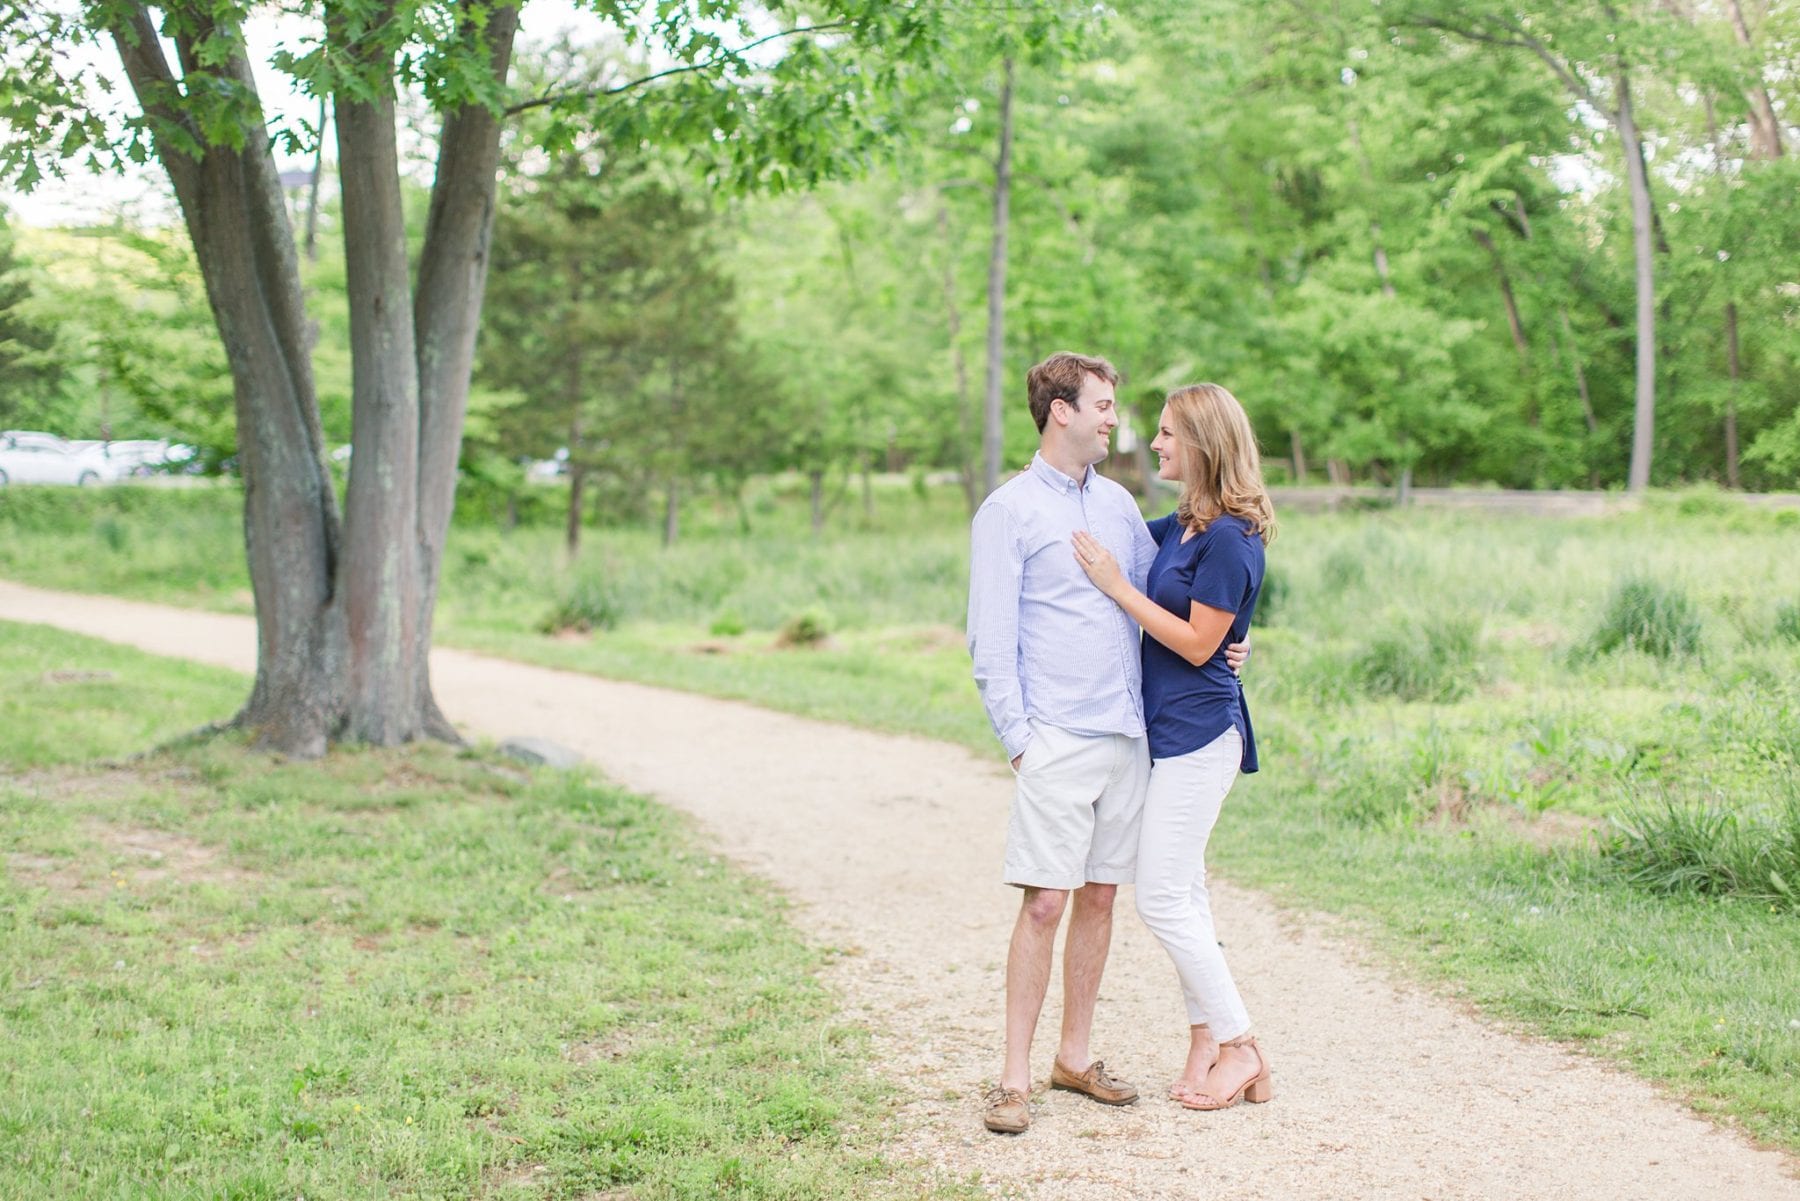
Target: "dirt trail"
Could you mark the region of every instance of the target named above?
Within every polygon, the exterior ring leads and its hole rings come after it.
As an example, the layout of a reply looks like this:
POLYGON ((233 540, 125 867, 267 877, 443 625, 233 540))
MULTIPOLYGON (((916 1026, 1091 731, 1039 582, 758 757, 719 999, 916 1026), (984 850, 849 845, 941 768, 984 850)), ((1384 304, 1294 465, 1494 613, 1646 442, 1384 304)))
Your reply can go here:
MULTIPOLYGON (((906 1100, 887 1139, 893 1154, 930 1163, 961 1180, 977 1173, 992 1192, 1034 1198, 1620 1198, 1800 1198, 1795 1161, 1707 1123, 1637 1079, 1546 1043, 1498 1031, 1387 972, 1323 922, 1279 910, 1259 893, 1218 885, 1219 929, 1277 1075, 1275 1103, 1200 1116, 1158 1098, 1181 1064, 1185 1022, 1170 966, 1133 915, 1122 909, 1098 1017, 1094 1047, 1147 1098, 1129 1109, 1110 1110, 1065 1093, 1043 1094, 1032 1131, 1018 1140, 986 1135, 977 1126, 981 1086, 998 1071, 1002 962, 1017 895, 996 881, 1011 781, 1003 766, 951 745, 853 730, 717 700, 439 649, 432 662, 439 700, 452 718, 477 735, 538 734, 579 750, 615 780, 695 815, 723 850, 794 897, 798 924, 819 943, 844 949, 829 976, 854 1016, 874 1031, 878 1070, 896 1081, 906 1100)), ((45 623, 150 650, 249 671, 254 662, 251 621, 110 599, 45 592, 0 581, 0 619, 45 623)), ((1046 1075, 1058 1016, 1054 995, 1040 1028, 1038 1059, 1046 1075)))

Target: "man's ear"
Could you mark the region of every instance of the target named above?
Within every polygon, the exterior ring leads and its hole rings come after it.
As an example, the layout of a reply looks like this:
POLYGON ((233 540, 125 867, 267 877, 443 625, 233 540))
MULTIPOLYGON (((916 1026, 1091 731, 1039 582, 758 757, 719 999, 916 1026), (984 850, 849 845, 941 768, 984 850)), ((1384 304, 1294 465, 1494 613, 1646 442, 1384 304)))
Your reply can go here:
POLYGON ((1064 397, 1053 398, 1049 413, 1050 418, 1060 426, 1066 427, 1070 424, 1072 419, 1071 415, 1075 410, 1075 405, 1064 397), (1064 406, 1059 414, 1058 405, 1064 406))

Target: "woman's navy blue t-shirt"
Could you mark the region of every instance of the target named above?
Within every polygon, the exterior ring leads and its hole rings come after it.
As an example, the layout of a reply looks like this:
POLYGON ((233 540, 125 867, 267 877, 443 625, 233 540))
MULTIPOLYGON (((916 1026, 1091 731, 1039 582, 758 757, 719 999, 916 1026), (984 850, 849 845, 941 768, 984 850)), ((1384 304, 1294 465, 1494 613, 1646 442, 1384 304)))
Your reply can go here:
POLYGON ((1234 726, 1243 738, 1242 773, 1258 771, 1254 736, 1240 681, 1225 662, 1225 646, 1246 638, 1264 575, 1264 545, 1243 519, 1222 513, 1201 533, 1184 542, 1174 513, 1147 524, 1160 548, 1148 572, 1146 593, 1154 602, 1185 621, 1190 619, 1192 602, 1235 614, 1226 637, 1210 659, 1196 667, 1146 633, 1142 640, 1143 687, 1150 756, 1155 760, 1188 754, 1205 746, 1234 726))

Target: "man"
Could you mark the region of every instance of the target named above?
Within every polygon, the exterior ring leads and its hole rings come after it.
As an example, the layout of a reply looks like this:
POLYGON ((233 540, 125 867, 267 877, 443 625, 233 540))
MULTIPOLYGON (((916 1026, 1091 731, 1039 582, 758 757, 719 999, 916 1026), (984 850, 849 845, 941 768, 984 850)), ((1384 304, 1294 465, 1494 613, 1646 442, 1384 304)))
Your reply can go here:
POLYGON ((1029 467, 993 492, 973 518, 968 638, 975 676, 987 712, 1017 776, 1006 846, 1004 881, 1023 890, 1006 967, 1005 1059, 998 1085, 987 1097, 984 1125, 997 1133, 1023 1133, 1030 1124, 1031 1044, 1048 985, 1056 932, 1066 906, 1071 914, 1064 952, 1063 1022, 1049 1083, 1111 1105, 1131 1104, 1139 1096, 1133 1085, 1112 1076, 1088 1048, 1094 1007, 1110 943, 1116 887, 1134 879, 1139 820, 1150 768, 1143 713, 1138 626, 1090 582, 1073 557, 1070 535, 1084 529, 1104 544, 1140 589, 1157 549, 1129 491, 1092 470, 1107 457, 1116 415, 1117 371, 1103 358, 1059 351, 1027 373, 1028 401, 1041 444, 1029 467))

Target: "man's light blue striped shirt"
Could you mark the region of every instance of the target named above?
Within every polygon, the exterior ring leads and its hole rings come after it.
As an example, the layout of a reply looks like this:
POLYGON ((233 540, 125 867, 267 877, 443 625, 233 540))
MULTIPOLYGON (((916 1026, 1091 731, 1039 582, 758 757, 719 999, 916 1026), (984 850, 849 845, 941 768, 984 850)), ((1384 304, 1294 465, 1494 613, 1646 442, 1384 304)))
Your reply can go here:
POLYGON ((1030 740, 1029 719, 1085 735, 1144 735, 1138 624, 1091 582, 1074 558, 1071 535, 1086 529, 1112 552, 1126 576, 1141 590, 1157 548, 1128 490, 1089 469, 1080 484, 1035 455, 1030 468, 997 488, 977 511, 972 527, 967 635, 976 681, 991 722, 1010 759, 1021 754, 1030 740))

